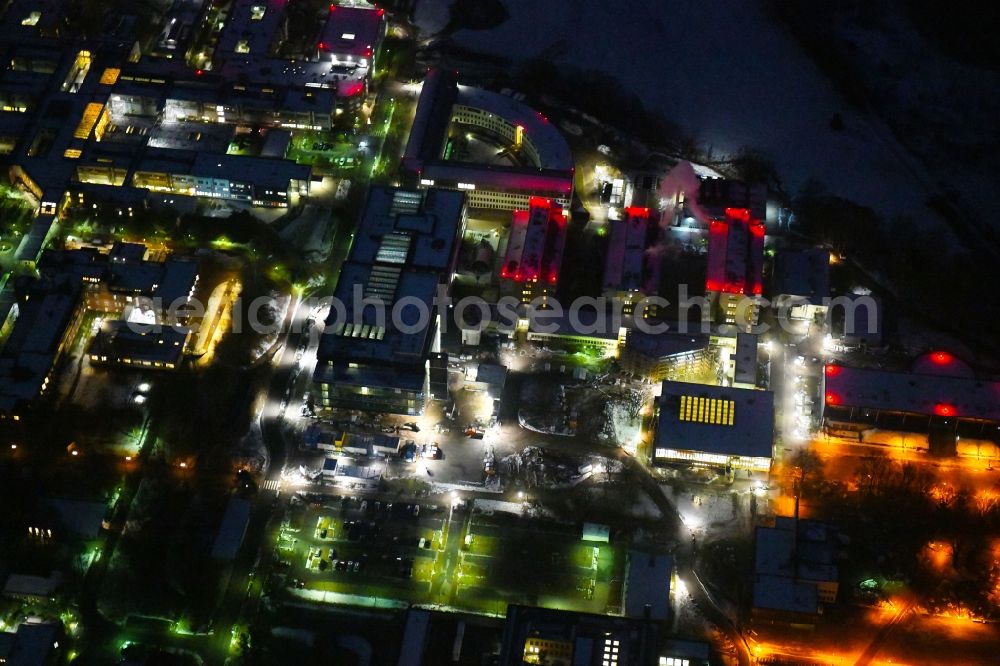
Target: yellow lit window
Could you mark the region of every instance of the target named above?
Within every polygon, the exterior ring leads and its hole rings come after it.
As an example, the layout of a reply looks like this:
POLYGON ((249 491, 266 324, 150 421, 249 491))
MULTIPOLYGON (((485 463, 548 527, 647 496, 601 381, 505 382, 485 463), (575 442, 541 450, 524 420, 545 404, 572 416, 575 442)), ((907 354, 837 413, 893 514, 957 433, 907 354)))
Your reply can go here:
POLYGON ((102 103, 92 102, 87 104, 77 127, 74 133, 75 137, 82 140, 86 140, 97 121, 103 108, 102 103))
POLYGON ((120 68, 109 67, 104 70, 100 79, 100 85, 114 85, 118 80, 120 73, 120 68))
POLYGON ((732 426, 734 422, 734 401, 711 398, 688 396, 681 396, 678 417, 680 421, 732 426))

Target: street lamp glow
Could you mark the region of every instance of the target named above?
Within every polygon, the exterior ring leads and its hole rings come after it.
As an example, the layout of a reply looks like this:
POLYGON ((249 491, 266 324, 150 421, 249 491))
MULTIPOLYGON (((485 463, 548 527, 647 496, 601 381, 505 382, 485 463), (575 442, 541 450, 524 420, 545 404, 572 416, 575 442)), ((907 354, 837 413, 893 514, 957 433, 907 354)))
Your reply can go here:
POLYGON ((149 391, 150 389, 150 384, 147 382, 142 382, 144 383, 139 384, 138 389, 140 392, 144 393, 149 391))

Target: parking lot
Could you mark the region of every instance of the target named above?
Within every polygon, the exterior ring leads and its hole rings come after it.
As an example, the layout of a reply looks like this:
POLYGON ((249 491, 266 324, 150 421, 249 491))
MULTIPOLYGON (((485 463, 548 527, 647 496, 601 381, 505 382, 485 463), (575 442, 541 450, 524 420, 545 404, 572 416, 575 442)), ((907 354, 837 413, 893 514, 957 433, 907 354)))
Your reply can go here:
POLYGON ((331 496, 300 492, 281 527, 276 555, 281 587, 292 597, 350 605, 401 606, 413 603, 437 604, 479 612, 503 614, 508 603, 530 603, 589 612, 616 612, 620 607, 625 559, 624 547, 614 544, 582 542, 579 526, 473 509, 472 501, 457 501, 454 505, 331 496))
MULTIPOLYGON (((419 601, 427 599, 439 552, 446 513, 434 505, 325 496, 321 501, 294 502, 282 527, 278 543, 279 568, 285 575, 285 586, 294 591, 301 590, 361 597, 419 601)), ((310 499, 320 499, 310 494, 310 499)))
POLYGON ((533 604, 595 613, 616 612, 620 606, 625 562, 624 550, 615 544, 583 542, 579 527, 506 514, 475 513, 469 519, 463 533, 460 556, 455 578, 457 583, 453 605, 479 611, 502 613, 508 603, 533 604))

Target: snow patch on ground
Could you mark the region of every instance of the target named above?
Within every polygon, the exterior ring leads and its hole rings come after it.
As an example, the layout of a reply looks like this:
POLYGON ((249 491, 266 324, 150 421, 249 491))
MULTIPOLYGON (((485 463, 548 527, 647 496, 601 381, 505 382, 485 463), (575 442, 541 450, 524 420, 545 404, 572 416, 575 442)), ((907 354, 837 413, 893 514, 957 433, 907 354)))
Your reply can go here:
POLYGON ((721 528, 733 522, 737 517, 732 495, 728 493, 715 493, 683 492, 674 496, 672 487, 662 486, 664 494, 673 501, 684 523, 688 528, 697 530, 721 528))
POLYGON ((474 501, 475 510, 484 513, 500 512, 520 515, 524 512, 525 506, 523 503, 489 499, 476 498, 474 501))
MULTIPOLYGON (((465 49, 521 60, 539 57, 587 69, 601 70, 618 77, 629 91, 639 94, 647 107, 657 109, 698 137, 717 156, 734 153, 743 146, 752 146, 772 158, 787 186, 794 190, 812 177, 822 182, 830 191, 872 207, 886 215, 911 214, 916 221, 933 219, 923 205, 925 190, 878 121, 853 112, 783 28, 766 16, 760 4, 730 0, 651 3, 641 0, 553 0, 534 2, 503 0, 511 18, 490 31, 458 31, 452 38, 465 49), (846 127, 842 132, 830 131, 829 122, 834 113, 841 113, 846 127)), ((418 21, 429 36, 434 30, 427 17, 446 11, 452 0, 421 0, 418 21)))

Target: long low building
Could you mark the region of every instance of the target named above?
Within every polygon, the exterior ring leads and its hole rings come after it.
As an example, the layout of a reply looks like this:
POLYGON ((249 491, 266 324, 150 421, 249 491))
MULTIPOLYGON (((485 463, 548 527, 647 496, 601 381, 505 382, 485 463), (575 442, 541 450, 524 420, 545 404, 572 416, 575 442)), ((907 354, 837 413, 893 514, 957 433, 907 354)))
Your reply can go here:
POLYGON ((916 358, 908 373, 869 368, 859 368, 830 364, 825 367, 824 419, 828 426, 844 423, 914 431, 933 431, 995 439, 1000 435, 1000 381, 978 379, 969 366, 948 351, 933 351, 916 358))
POLYGON ((160 192, 247 202, 255 206, 272 207, 287 207, 295 194, 308 195, 311 171, 309 167, 284 160, 230 155, 215 155, 197 153, 192 155, 147 158, 139 162, 132 177, 132 186, 160 192))
POLYGON ((507 613, 498 665, 503 666, 520 666, 524 664, 545 664, 621 666, 653 666, 657 660, 657 623, 648 620, 515 605, 511 603, 507 608, 507 613))
POLYGON ((774 438, 773 392, 670 381, 664 381, 657 405, 659 413, 652 454, 653 463, 686 462, 757 471, 768 471, 771 463, 774 438))

